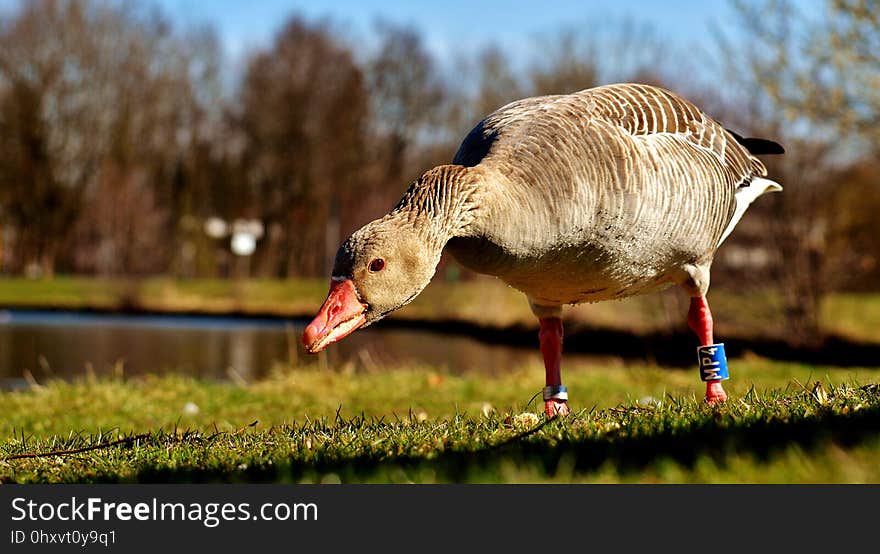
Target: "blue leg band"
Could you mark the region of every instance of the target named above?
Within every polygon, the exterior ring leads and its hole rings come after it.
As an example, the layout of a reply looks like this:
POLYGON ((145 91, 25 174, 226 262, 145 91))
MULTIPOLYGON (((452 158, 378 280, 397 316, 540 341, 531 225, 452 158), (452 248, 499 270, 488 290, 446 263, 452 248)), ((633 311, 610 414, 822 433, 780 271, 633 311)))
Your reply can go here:
POLYGON ((703 381, 716 381, 729 379, 729 375, 724 343, 710 345, 697 347, 700 374, 703 381))

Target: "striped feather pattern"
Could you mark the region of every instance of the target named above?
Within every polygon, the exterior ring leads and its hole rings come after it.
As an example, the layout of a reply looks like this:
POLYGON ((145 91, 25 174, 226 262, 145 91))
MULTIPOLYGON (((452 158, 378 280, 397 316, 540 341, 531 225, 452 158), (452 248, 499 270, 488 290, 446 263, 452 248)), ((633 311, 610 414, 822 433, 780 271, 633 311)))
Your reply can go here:
POLYGON ((714 120, 710 118, 690 102, 662 88, 638 84, 623 84, 601 87, 580 93, 592 97, 596 111, 634 136, 638 135, 647 136, 659 134, 670 134, 682 137, 689 142, 713 152, 728 169, 734 181, 739 182, 755 175, 766 176, 766 169, 761 161, 754 157, 714 120))

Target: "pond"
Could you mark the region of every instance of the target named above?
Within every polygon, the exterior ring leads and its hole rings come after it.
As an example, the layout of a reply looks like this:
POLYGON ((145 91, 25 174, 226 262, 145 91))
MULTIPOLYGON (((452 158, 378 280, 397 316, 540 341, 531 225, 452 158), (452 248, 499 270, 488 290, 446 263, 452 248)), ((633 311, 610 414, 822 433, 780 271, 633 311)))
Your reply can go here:
MULTIPOLYGON (((273 366, 312 359, 300 346, 299 337, 307 321, 263 318, 175 315, 130 315, 32 310, 0 310, 0 388, 11 389, 26 386, 25 376, 28 372, 38 381, 53 378, 69 379, 88 374, 106 376, 122 371, 126 376, 173 372, 210 379, 256 380, 267 375, 273 366)), ((403 365, 427 365, 456 372, 473 370, 494 373, 540 361, 537 343, 521 346, 486 344, 468 337, 379 325, 356 332, 322 354, 328 367, 382 368, 403 365)))

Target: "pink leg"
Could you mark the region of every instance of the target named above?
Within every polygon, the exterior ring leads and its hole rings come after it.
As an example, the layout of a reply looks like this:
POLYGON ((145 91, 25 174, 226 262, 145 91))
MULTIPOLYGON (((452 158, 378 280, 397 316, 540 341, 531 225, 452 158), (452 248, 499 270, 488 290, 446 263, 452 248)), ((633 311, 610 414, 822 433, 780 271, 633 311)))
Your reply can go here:
MULTIPOLYGON (((688 317, 688 324, 691 330, 695 332, 703 346, 714 344, 713 333, 713 320, 709 306, 705 296, 699 297, 692 297, 688 317)), ((705 399, 707 403, 712 404, 719 402, 723 402, 727 400, 727 394, 723 389, 720 379, 719 381, 706 381, 706 395, 705 399)))
MULTIPOLYGON (((561 318, 555 317, 539 318, 540 326, 539 337, 540 345, 545 367, 547 386, 561 386, 561 363, 562 349, 563 327, 561 318)), ((570 413, 566 400, 558 399, 545 400, 545 413, 549 418, 559 415, 564 416, 570 413)))

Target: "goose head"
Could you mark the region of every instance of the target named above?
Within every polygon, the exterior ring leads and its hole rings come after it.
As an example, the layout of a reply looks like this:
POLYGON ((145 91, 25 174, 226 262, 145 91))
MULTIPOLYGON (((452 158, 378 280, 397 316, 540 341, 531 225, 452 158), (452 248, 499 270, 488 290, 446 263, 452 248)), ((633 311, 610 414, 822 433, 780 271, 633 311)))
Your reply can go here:
POLYGON ((301 339, 308 352, 316 353, 360 328, 379 320, 389 313, 409 303, 425 288, 435 273, 442 249, 425 231, 426 225, 419 225, 404 214, 392 214, 369 223, 351 235, 340 247, 336 256, 328 295, 313 321, 306 328, 301 339))

